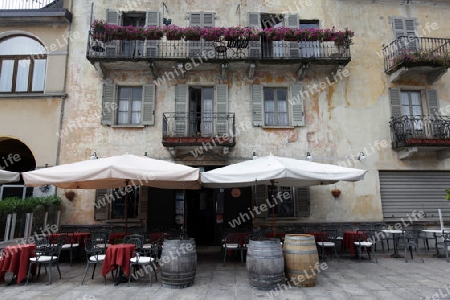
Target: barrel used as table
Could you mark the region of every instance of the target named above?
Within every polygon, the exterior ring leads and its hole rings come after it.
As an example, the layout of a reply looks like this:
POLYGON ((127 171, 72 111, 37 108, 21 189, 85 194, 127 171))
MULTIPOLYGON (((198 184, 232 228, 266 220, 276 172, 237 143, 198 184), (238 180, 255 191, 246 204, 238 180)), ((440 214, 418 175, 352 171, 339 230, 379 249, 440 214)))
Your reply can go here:
POLYGON ((318 273, 316 268, 316 264, 319 260, 315 238, 313 235, 303 234, 286 234, 283 246, 283 252, 285 267, 286 278, 289 280, 292 285, 303 287, 314 287, 316 283, 318 273))
POLYGON ((263 240, 250 240, 248 246, 246 260, 246 266, 249 278, 249 282, 251 286, 261 290, 268 290, 273 289, 284 283, 284 262, 281 245, 279 239, 265 239, 263 240))
POLYGON ((195 240, 192 238, 187 238, 183 239, 164 239, 161 256, 159 261, 163 285, 170 288, 182 288, 191 286, 194 281, 196 273, 197 258, 195 240))

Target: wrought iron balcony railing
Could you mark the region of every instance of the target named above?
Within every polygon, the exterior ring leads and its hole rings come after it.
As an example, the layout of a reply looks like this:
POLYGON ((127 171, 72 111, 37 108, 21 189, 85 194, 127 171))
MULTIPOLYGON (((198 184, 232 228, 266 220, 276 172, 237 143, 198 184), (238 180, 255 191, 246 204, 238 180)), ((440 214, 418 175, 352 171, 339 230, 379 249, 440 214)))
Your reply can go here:
POLYGON ((64 1, 62 0, 2 0, 0 3, 0 10, 24 10, 35 9, 56 8, 63 8, 64 1))
POLYGON ((320 41, 265 41, 264 39, 257 41, 225 41, 221 42, 207 41, 202 40, 198 41, 189 41, 179 40, 175 41, 163 39, 159 40, 115 40, 106 33, 94 33, 90 32, 87 51, 87 58, 92 61, 105 60, 161 60, 186 59, 201 58, 203 62, 206 60, 210 61, 239 60, 265 60, 263 59, 284 60, 289 59, 307 61, 321 61, 325 60, 331 62, 335 61, 340 63, 344 62, 348 63, 351 58, 349 45, 343 46, 337 46, 335 42, 329 41, 324 42, 320 41))
POLYGON ((162 133, 164 146, 179 146, 200 145, 210 143, 211 146, 234 146, 236 142, 235 121, 235 117, 234 113, 216 113, 212 112, 198 113, 183 113, 167 112, 163 114, 163 131, 162 133))
POLYGON ((446 116, 408 116, 404 116, 392 118, 390 124, 392 139, 392 147, 395 149, 412 146, 450 146, 450 117, 446 116))
POLYGON ((383 48, 384 68, 386 73, 392 73, 402 67, 424 66, 443 67, 449 68, 450 64, 450 39, 409 36, 402 36, 383 48))

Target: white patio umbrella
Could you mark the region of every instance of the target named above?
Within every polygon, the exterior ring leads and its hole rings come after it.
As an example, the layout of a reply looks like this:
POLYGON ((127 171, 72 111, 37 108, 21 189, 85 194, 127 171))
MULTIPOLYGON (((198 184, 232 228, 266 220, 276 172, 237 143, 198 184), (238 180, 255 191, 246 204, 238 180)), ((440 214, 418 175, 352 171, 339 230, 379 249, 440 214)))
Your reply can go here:
POLYGON ((19 181, 20 179, 20 173, 18 172, 13 172, 2 170, 0 168, 0 184, 4 183, 15 182, 19 181))
MULTIPOLYGON (((272 192, 274 185, 278 186, 301 187, 317 185, 332 184, 341 181, 355 181, 362 180, 367 171, 353 168, 348 168, 335 165, 318 163, 314 162, 270 155, 230 165, 224 167, 201 173, 201 181, 203 186, 209 188, 222 188, 245 187, 259 184, 272 186, 272 192)), ((272 225, 274 232, 274 208, 272 206, 273 225, 272 225)))
MULTIPOLYGON (((83 161, 46 168, 22 173, 25 185, 30 186, 39 186, 50 184, 66 189, 100 189, 117 188, 129 186, 144 186, 168 189, 200 189, 200 182, 199 169, 175 163, 150 158, 127 154, 128 155, 115 156, 83 161)), ((126 193, 126 204, 128 201, 128 193, 126 193)))

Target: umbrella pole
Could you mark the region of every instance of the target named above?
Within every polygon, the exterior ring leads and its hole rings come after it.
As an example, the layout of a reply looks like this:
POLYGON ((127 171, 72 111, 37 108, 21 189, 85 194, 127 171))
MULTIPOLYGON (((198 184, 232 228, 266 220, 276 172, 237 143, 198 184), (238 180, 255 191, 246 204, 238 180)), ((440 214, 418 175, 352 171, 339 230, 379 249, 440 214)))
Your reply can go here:
MULTIPOLYGON (((126 190, 125 199, 125 232, 127 235, 128 231, 128 208, 129 194, 126 190)), ((125 189, 128 185, 128 180, 126 180, 126 184, 125 189)))
POLYGON ((270 180, 271 184, 271 193, 272 211, 272 224, 273 236, 275 239, 275 230, 276 232, 275 225, 275 217, 274 208, 275 204, 274 199, 274 180, 270 180))

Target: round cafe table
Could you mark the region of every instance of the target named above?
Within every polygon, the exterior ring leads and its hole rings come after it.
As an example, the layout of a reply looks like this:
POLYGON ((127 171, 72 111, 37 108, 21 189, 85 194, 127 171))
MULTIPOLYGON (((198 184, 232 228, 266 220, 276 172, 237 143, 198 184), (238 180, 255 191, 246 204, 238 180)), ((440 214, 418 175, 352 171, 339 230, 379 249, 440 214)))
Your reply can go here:
POLYGON ((394 245, 394 252, 391 256, 395 258, 404 258, 398 252, 398 247, 396 235, 398 234, 402 234, 403 232, 402 230, 390 229, 385 229, 381 231, 385 233, 391 234, 393 235, 394 245))
MULTIPOLYGON (((445 255, 439 253, 439 250, 437 246, 437 238, 442 236, 442 234, 443 230, 441 229, 426 229, 421 231, 427 233, 432 233, 435 240, 435 242, 436 254, 435 254, 437 258, 445 258, 445 255)), ((444 229, 446 231, 448 231, 448 229, 444 229)))

